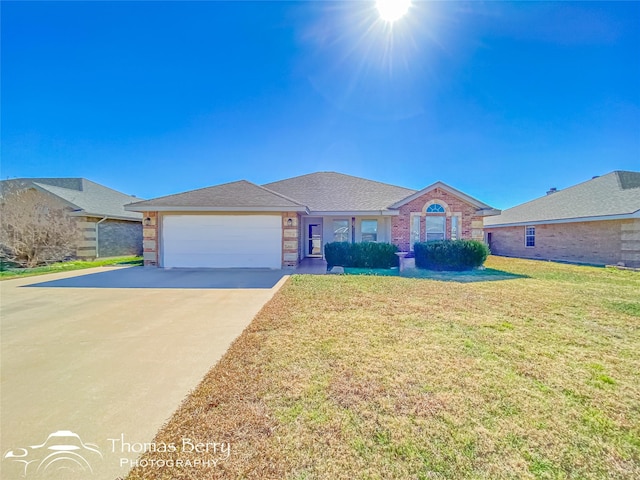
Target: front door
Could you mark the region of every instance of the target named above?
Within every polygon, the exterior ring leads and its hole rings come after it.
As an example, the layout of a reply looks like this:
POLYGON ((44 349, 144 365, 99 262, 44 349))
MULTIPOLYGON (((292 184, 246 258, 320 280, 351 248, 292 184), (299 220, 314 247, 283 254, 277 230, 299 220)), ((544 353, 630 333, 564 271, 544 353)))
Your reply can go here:
POLYGON ((308 257, 322 257, 322 224, 308 224, 308 257))

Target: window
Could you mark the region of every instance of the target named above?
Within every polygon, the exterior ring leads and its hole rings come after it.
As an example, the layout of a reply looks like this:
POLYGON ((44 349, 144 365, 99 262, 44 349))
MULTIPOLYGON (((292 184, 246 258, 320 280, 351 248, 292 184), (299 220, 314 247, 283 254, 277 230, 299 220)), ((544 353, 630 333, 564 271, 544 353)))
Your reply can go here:
POLYGON ((430 205, 426 208, 426 213, 445 213, 445 209, 444 208, 441 204, 435 203, 430 205))
POLYGON ((426 241, 445 240, 445 234, 446 216, 426 216, 426 241))
POLYGON ((528 247, 535 247, 535 227, 525 227, 525 246, 528 247))
POLYGON ((361 233, 362 237, 361 242, 377 242, 377 236, 378 220, 361 220, 361 233))
POLYGON ((334 220, 333 223, 334 241, 339 242, 349 242, 349 220, 334 220))
POLYGON ((420 241, 420 216, 416 215, 411 217, 410 243, 410 250, 413 251, 414 249, 414 244, 420 241))
POLYGON ((451 240, 455 240, 459 239, 459 218, 456 216, 452 216, 451 219, 451 240))

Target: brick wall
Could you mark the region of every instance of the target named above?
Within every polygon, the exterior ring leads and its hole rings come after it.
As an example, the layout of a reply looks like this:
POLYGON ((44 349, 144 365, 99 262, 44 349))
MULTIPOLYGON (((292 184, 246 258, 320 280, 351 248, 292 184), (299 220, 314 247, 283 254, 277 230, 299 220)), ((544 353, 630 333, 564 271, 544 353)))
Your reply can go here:
POLYGON ((284 268, 297 267, 300 256, 300 241, 301 224, 300 217, 297 212, 282 212, 282 267, 284 268))
POLYGON ((158 212, 143 212, 143 252, 144 266, 158 266, 158 212), (144 224, 148 222, 148 226, 144 224))
POLYGON ((96 248, 96 219, 92 218, 82 217, 78 219, 78 225, 81 233, 81 237, 77 244, 76 254, 77 258, 84 260, 91 260, 95 259, 97 255, 96 248))
POLYGON ((100 257, 135 255, 141 255, 143 246, 142 222, 138 221, 112 220, 107 220, 98 224, 98 253, 100 257))
POLYGON ((410 251, 411 220, 412 214, 420 214, 420 241, 425 241, 425 217, 430 214, 425 213, 426 207, 433 202, 439 203, 446 208, 446 225, 445 230, 446 238, 451 238, 451 216, 459 216, 459 230, 461 239, 468 239, 483 240, 483 219, 476 214, 477 208, 444 190, 436 188, 402 206, 399 210, 399 215, 392 217, 392 243, 397 244, 401 251, 410 251))
POLYGON ((608 221, 583 222, 541 225, 535 225, 535 247, 525 247, 525 226, 494 228, 486 227, 486 233, 491 235, 490 248, 493 254, 526 258, 553 260, 604 265, 622 262, 627 266, 640 267, 640 220, 614 220, 608 221))

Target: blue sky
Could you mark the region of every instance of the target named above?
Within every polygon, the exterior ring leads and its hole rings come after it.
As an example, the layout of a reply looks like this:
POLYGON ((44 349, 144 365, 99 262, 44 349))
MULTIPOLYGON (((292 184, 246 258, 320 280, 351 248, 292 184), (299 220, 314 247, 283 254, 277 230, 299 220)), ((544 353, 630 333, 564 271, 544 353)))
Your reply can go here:
POLYGON ((417 189, 440 180, 498 208, 506 208, 539 196, 552 186, 563 188, 613 170, 640 170, 640 2, 415 2, 405 18, 390 26, 380 22, 373 2, 2 2, 1 177, 82 176, 130 194, 149 198, 240 179, 263 183, 315 171, 337 171, 417 189))

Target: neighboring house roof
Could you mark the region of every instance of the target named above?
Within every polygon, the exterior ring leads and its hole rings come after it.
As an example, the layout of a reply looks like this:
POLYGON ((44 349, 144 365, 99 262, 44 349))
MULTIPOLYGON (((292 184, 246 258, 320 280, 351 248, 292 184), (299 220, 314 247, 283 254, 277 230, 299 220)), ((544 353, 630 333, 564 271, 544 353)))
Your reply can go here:
POLYGON ((421 190, 416 192, 409 196, 390 206, 390 208, 398 208, 407 203, 437 188, 445 191, 465 201, 479 210, 481 215, 496 215, 500 213, 500 211, 495 209, 484 203, 440 181, 439 181, 421 190))
POLYGON ((247 181, 242 180, 229 183, 162 197, 146 201, 137 202, 127 206, 127 209, 141 212, 150 210, 155 211, 307 211, 303 205, 283 195, 247 181))
POLYGON ((622 171, 615 171, 610 173, 528 202, 503 211, 501 215, 486 218, 484 222, 485 227, 496 226, 505 226, 602 220, 624 218, 640 217, 640 172, 622 171))
POLYGON ((336 212, 376 212, 387 211, 389 206, 414 193, 414 190, 334 172, 317 172, 263 185, 269 189, 281 193, 307 206, 310 212, 321 213, 336 212))
POLYGON ((59 198, 71 208, 76 215, 114 218, 129 220, 141 220, 141 214, 125 210, 124 205, 141 199, 134 196, 128 195, 83 178, 20 178, 0 181, 2 190, 15 188, 19 189, 34 188, 59 198))

